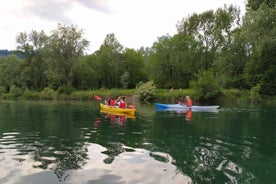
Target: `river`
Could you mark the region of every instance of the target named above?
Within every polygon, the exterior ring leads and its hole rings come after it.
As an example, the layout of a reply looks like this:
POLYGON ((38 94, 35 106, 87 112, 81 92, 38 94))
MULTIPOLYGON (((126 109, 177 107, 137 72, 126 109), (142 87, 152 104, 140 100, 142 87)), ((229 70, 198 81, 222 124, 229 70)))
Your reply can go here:
POLYGON ((271 106, 221 106, 218 112, 193 112, 188 116, 184 113, 171 111, 155 111, 153 104, 136 104, 137 110, 135 118, 127 117, 112 116, 100 113, 98 101, 13 101, 1 100, 0 108, 0 183, 14 184, 21 183, 38 183, 43 184, 54 183, 111 183, 120 184, 139 183, 143 184, 152 183, 213 183, 274 183, 276 179, 276 107, 271 106))

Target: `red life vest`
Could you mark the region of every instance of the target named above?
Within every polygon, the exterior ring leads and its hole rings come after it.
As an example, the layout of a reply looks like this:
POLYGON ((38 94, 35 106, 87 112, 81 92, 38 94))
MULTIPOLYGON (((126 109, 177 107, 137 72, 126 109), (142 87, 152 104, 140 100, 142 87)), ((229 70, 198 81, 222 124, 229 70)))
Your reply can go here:
POLYGON ((186 106, 188 107, 192 106, 192 100, 188 99, 187 101, 186 99, 186 106))
POLYGON ((115 102, 117 101, 113 99, 111 99, 109 103, 110 106, 115 106, 117 104, 115 102))
POLYGON ((126 108, 127 104, 126 102, 122 101, 120 101, 119 108, 126 108))

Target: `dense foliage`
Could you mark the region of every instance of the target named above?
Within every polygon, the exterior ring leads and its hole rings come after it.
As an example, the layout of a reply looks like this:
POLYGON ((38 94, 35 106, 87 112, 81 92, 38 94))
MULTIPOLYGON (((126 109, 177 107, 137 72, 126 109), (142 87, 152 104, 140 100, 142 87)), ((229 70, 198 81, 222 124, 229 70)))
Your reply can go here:
POLYGON ((215 97, 220 94, 222 89, 242 89, 251 90, 252 94, 263 95, 276 95, 276 39, 276 10, 274 1, 249 0, 246 5, 247 11, 242 19, 239 8, 232 5, 204 12, 200 14, 195 13, 183 19, 176 24, 178 33, 173 36, 165 35, 157 39, 151 48, 142 48, 138 50, 123 47, 116 38, 114 34, 108 34, 99 49, 92 54, 84 54, 90 42, 83 38, 83 30, 79 30, 76 26, 69 26, 58 24, 57 29, 52 31, 51 35, 47 35, 42 31, 31 31, 31 33, 20 33, 17 37, 17 53, 21 53, 24 57, 23 59, 12 55, 0 57, 0 88, 2 92, 13 92, 17 94, 30 90, 41 92, 54 90, 60 93, 72 93, 74 89, 81 90, 115 88, 133 89, 137 87, 141 88, 148 81, 152 81, 155 87, 168 89, 173 86, 175 90, 191 88, 197 92, 197 98, 205 100, 215 97))
POLYGON ((156 87, 155 86, 153 82, 154 81, 150 81, 146 82, 139 82, 136 87, 136 91, 135 92, 138 97, 140 101, 147 101, 152 100, 155 96, 156 95, 155 92, 156 87))

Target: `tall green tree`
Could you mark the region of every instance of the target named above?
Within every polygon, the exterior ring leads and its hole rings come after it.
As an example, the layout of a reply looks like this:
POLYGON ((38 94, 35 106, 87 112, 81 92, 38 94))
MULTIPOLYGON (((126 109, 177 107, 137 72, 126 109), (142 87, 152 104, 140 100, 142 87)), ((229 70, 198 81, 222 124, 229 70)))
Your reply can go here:
POLYGON ((158 38, 158 41, 154 43, 149 58, 149 62, 152 63, 148 65, 149 69, 149 78, 154 81, 157 86, 163 88, 168 88, 173 85, 172 83, 173 79, 172 81, 173 66, 174 66, 172 62, 173 62, 170 58, 171 54, 170 51, 172 38, 169 36, 165 36, 158 38))
POLYGON ((276 50, 276 39, 273 39, 269 42, 265 43, 261 52, 259 60, 260 62, 260 70, 264 72, 260 81, 260 92, 261 94, 272 95, 276 95, 276 50))
POLYGON ((247 10, 251 10, 256 11, 261 5, 262 4, 263 4, 268 7, 271 8, 276 8, 275 5, 276 7, 276 1, 274 0, 247 0, 246 6, 247 10))
POLYGON ((168 88, 172 86, 175 88, 189 88, 189 81, 192 79, 195 72, 200 69, 199 62, 201 54, 198 50, 200 45, 193 37, 188 35, 184 33, 178 33, 172 37, 168 36, 159 37, 158 42, 154 43, 149 56, 149 62, 147 66, 150 75, 149 78, 155 81, 156 85, 163 88, 168 88))
POLYGON ((11 86, 15 86, 20 87, 22 82, 20 72, 21 74, 20 67, 21 63, 22 65, 22 60, 17 57, 14 55, 10 55, 6 57, 0 57, 0 87, 4 88, 6 92, 9 92, 11 87, 11 86))
POLYGON ((21 87, 27 87, 28 89, 39 90, 44 89, 42 88, 46 87, 48 82, 45 73, 46 69, 47 71, 46 60, 46 50, 45 48, 48 43, 48 37, 45 33, 44 31, 36 32, 38 31, 32 30, 28 35, 26 32, 22 32, 17 35, 16 40, 18 45, 17 48, 23 55, 24 57, 23 62, 21 65, 21 76, 22 80, 21 87))
POLYGON ((97 89, 98 87, 97 72, 95 71, 94 60, 94 55, 86 55, 88 56, 83 56, 80 60, 80 62, 74 67, 73 74, 73 81, 72 86, 76 89, 86 90, 91 89, 97 89))
POLYGON ((145 81, 146 79, 145 66, 143 57, 141 53, 132 49, 125 49, 122 55, 122 64, 123 65, 119 66, 122 71, 124 71, 123 75, 120 76, 126 79, 128 73, 128 75, 127 86, 124 87, 131 88, 135 88, 137 84, 141 81, 145 81))
POLYGON ((197 51, 202 53, 202 57, 198 58, 201 70, 205 70, 211 67, 212 63, 216 57, 216 53, 224 49, 227 44, 230 40, 231 37, 229 35, 232 30, 236 27, 240 25, 240 11, 236 6, 230 5, 229 7, 225 6, 224 9, 220 8, 215 11, 211 10, 198 14, 195 13, 188 17, 183 19, 177 26, 178 32, 186 35, 194 37, 194 38, 200 45, 197 51))
POLYGON ((221 80, 220 81, 221 86, 225 87, 226 88, 237 88, 239 89, 248 88, 248 87, 243 77, 244 69, 245 65, 249 58, 248 55, 247 45, 244 39, 242 38, 241 34, 241 30, 242 29, 238 28, 237 29, 231 32, 231 42, 228 43, 228 47, 226 47, 220 52, 217 53, 216 57, 212 66, 214 72, 218 74, 219 75, 221 80))
POLYGON ((122 53, 123 47, 116 38, 114 34, 112 33, 113 34, 108 34, 105 39, 99 50, 95 52, 96 60, 95 71, 96 69, 98 77, 99 83, 99 87, 113 88, 117 88, 120 87, 120 78, 124 71, 123 66, 122 68, 121 63, 122 53))
MULTIPOLYGON (((264 76, 274 76, 270 73, 272 72, 276 73, 271 69, 275 68, 275 62, 271 62, 268 58, 275 58, 275 52, 272 50, 275 48, 273 42, 275 42, 276 34, 276 22, 275 24, 276 16, 276 8, 270 8, 262 4, 256 11, 248 11, 245 16, 241 34, 242 38, 245 39, 248 58, 248 60, 245 65, 245 69, 243 75, 249 87, 252 88, 258 85, 264 83, 264 76), (267 52, 266 50, 270 50, 272 52, 267 52)), ((270 91, 268 88, 264 91, 270 91)), ((266 79, 267 82, 270 81, 266 79)))
POLYGON ((73 79, 73 71, 74 67, 76 67, 79 62, 80 58, 84 55, 84 52, 89 45, 89 41, 83 37, 84 31, 76 26, 72 25, 68 26, 62 24, 58 24, 57 29, 52 31, 50 38, 48 47, 49 59, 49 65, 50 69, 47 74, 48 77, 52 86, 52 87, 56 88, 60 86, 71 86, 73 79))

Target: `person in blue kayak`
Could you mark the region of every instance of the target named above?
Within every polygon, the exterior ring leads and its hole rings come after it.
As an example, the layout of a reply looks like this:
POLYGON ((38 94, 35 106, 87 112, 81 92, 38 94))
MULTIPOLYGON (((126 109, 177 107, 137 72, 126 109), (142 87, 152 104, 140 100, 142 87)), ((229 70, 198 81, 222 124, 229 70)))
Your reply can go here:
POLYGON ((186 96, 185 100, 186 99, 185 105, 188 107, 191 107, 192 105, 192 101, 189 96, 186 96))
POLYGON ((190 107, 192 106, 192 101, 189 96, 186 96, 185 99, 185 103, 182 102, 181 99, 180 100, 179 98, 177 103, 180 105, 190 107))

